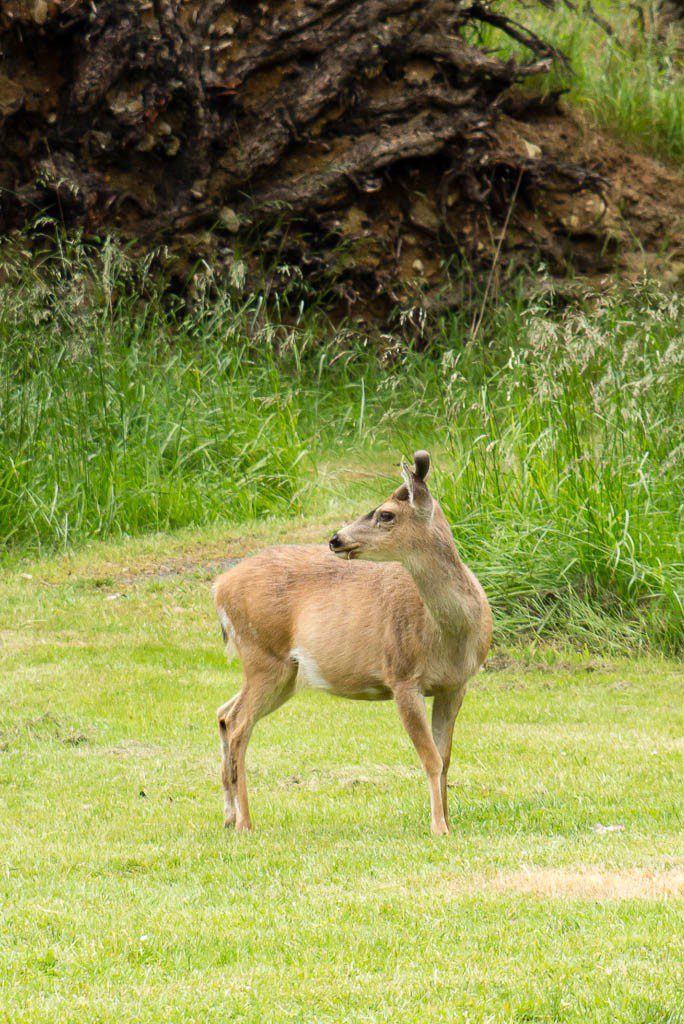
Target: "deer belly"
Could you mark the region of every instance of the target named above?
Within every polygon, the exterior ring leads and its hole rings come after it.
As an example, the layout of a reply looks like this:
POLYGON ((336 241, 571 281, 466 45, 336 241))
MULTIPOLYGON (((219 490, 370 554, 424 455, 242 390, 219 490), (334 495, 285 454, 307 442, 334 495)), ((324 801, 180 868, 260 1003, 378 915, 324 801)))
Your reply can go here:
POLYGON ((393 695, 370 666, 365 671, 360 666, 353 668, 342 663, 333 664, 329 658, 319 660, 313 653, 301 647, 292 649, 290 658, 298 664, 298 685, 328 692, 334 695, 350 699, 377 700, 389 699, 393 695))

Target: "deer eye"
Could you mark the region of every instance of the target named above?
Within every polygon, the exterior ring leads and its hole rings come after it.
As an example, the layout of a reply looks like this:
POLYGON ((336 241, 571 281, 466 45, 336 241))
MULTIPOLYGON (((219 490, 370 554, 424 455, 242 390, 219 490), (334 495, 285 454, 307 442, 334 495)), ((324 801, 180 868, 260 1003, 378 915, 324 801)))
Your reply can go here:
POLYGON ((378 513, 378 522, 389 523, 395 521, 395 514, 391 512, 387 511, 382 511, 378 513))

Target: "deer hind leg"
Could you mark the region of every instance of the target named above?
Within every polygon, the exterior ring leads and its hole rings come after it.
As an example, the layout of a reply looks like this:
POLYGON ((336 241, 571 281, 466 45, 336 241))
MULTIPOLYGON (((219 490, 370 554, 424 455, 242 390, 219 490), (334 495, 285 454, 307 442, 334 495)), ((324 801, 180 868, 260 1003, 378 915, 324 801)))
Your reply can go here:
POLYGON ((222 761, 222 781, 224 796, 224 825, 228 827, 235 824, 236 814, 236 809, 234 788, 231 779, 228 732, 226 721, 232 707, 237 700, 238 695, 236 695, 220 707, 217 712, 222 761))
POLYGON ((442 758, 434 741, 428 725, 424 698, 414 686, 395 690, 395 700, 401 718, 418 754, 428 779, 431 809, 431 829, 434 835, 449 834, 444 813, 441 790, 442 758))
POLYGON ((247 747, 254 726, 258 720, 281 706, 294 692, 297 666, 291 662, 284 663, 271 658, 262 656, 257 659, 243 659, 245 677, 242 689, 236 696, 219 710, 219 726, 223 759, 223 769, 222 773, 226 813, 224 819, 226 825, 235 824, 236 831, 250 831, 252 826, 248 803, 245 761, 247 747))
POLYGON ((442 759, 442 770, 440 778, 440 788, 444 817, 448 828, 449 822, 447 800, 447 777, 451 758, 453 734, 455 721, 463 701, 465 691, 464 687, 457 690, 450 690, 439 692, 434 697, 432 713, 432 733, 435 744, 442 759))

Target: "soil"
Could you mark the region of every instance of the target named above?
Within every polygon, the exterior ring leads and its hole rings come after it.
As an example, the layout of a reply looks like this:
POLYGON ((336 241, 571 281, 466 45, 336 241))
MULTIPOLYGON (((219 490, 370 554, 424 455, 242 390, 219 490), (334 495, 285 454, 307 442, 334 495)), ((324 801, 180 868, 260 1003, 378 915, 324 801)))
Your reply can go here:
POLYGON ((680 285, 684 282, 684 174, 680 168, 670 166, 632 149, 568 111, 537 118, 530 128, 530 141, 559 160, 575 160, 597 172, 605 182, 605 207, 599 207, 594 200, 578 195, 561 196, 547 205, 548 214, 566 229, 577 254, 578 269, 594 274, 617 267, 623 278, 634 279, 645 272, 669 284, 680 285), (584 246, 586 259, 581 259, 584 246))

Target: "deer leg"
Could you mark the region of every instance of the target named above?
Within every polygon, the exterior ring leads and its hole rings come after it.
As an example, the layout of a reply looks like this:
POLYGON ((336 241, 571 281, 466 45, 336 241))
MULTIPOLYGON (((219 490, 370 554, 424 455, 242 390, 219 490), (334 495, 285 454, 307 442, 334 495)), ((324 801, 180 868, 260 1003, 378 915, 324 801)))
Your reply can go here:
POLYGON ((438 692, 434 697, 432 713, 432 733, 435 744, 442 759, 442 768, 440 780, 440 788, 445 821, 449 825, 447 797, 447 776, 451 758, 453 733, 455 721, 463 701, 465 691, 465 687, 457 690, 449 690, 438 692))
POLYGON ((224 823, 226 827, 233 825, 236 817, 235 794, 231 780, 228 733, 226 719, 238 696, 236 695, 218 709, 217 713, 222 761, 222 782, 224 794, 224 823))
POLYGON ((281 706, 293 694, 297 668, 290 661, 286 665, 272 660, 268 667, 261 664, 258 669, 245 666, 245 681, 241 690, 229 705, 223 720, 227 749, 227 758, 224 762, 224 789, 227 784, 232 800, 233 817, 226 818, 226 825, 234 822, 237 831, 250 831, 252 826, 248 803, 245 761, 247 747, 254 726, 258 720, 281 706))
POLYGON ((431 829, 434 835, 449 834, 443 808, 440 782, 442 771, 442 758, 434 741, 428 725, 424 698, 415 687, 395 691, 395 701, 402 721, 412 741, 427 775, 430 795, 431 813, 431 829))

